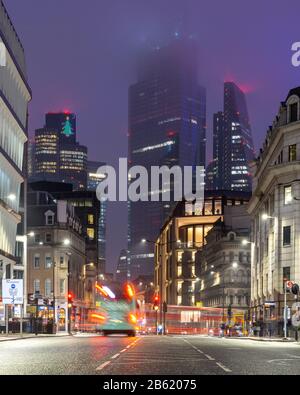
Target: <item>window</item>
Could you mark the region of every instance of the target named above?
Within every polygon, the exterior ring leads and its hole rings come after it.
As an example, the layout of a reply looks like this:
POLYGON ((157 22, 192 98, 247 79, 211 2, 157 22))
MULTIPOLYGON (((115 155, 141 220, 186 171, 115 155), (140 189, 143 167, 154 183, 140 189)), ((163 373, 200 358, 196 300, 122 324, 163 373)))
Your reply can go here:
POLYGON ((34 293, 40 293, 40 281, 39 279, 35 279, 33 283, 33 287, 34 293))
POLYGON ((16 279, 23 279, 23 276, 24 272, 20 270, 14 270, 13 273, 13 278, 16 279))
POLYGON ((35 255, 34 258, 34 269, 39 269, 40 267, 40 255, 35 255))
POLYGON ((290 267, 284 267, 283 270, 283 281, 289 281, 290 279, 290 267))
POLYGON ((46 243, 50 243, 52 240, 52 235, 48 233, 47 232, 45 239, 46 243))
POLYGON ((212 215, 213 213, 212 201, 206 201, 205 204, 205 213, 203 214, 208 215, 212 215))
POLYGON ((195 237, 196 247, 202 247, 203 243, 203 228, 202 226, 200 227, 196 227, 195 230, 195 237))
POLYGON ((65 279, 60 279, 60 293, 61 295, 65 294, 65 279))
POLYGON ((214 211, 215 215, 222 214, 222 204, 221 200, 216 200, 214 203, 214 211))
POLYGON ((283 246, 291 245, 291 226, 284 226, 283 229, 283 246))
POLYGON ((45 259, 45 267, 46 269, 50 269, 52 266, 52 260, 51 256, 46 256, 45 259))
POLYGON ((292 202, 292 187, 290 186, 285 186, 284 189, 284 204, 286 205, 292 202))
POLYGON ((52 292, 51 288, 52 282, 51 284, 51 279, 46 279, 45 282, 45 295, 46 297, 50 297, 51 295, 51 290, 52 292))
POLYGON ((297 159, 297 155, 296 144, 292 144, 294 145, 289 145, 289 162, 294 161, 298 160, 297 159))
POLYGON ((89 239, 94 239, 95 237, 95 232, 94 228, 87 228, 87 234, 89 239))
POLYGON ((294 103, 290 105, 290 122, 296 122, 298 119, 298 103, 294 103))
POLYGON ((185 215, 188 216, 193 215, 193 205, 190 203, 185 203, 185 215))
POLYGON ((45 214, 46 220, 46 225, 54 225, 54 213, 50 211, 49 211, 45 214))
POLYGON ((87 218, 88 220, 88 224, 90 225, 94 225, 94 215, 92 214, 88 214, 87 218))
POLYGON ((179 278, 182 274, 182 267, 183 266, 179 265, 177 267, 177 275, 179 278))
POLYGON ((187 231, 187 237, 188 247, 192 245, 193 243, 193 228, 191 227, 189 227, 187 231))
POLYGON ((60 256, 60 266, 63 266, 64 264, 64 257, 62 256, 60 256))
POLYGON ((35 242, 38 243, 40 242, 40 235, 39 234, 35 234, 35 242))

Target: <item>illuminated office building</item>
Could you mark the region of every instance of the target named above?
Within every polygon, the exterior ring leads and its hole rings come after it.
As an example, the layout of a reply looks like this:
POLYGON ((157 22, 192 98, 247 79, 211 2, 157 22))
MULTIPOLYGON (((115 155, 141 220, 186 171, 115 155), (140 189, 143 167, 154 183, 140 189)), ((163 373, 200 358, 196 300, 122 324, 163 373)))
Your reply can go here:
POLYGON ((80 145, 76 140, 76 115, 68 112, 61 113, 48 113, 45 117, 45 126, 35 131, 34 149, 29 150, 29 155, 31 155, 30 166, 31 172, 30 181, 60 181, 72 184, 75 190, 82 190, 86 189, 87 183, 87 147, 80 145))
POLYGON ((254 160, 254 150, 250 123, 248 113, 245 95, 243 91, 233 82, 225 82, 224 87, 224 111, 214 114, 214 130, 213 135, 215 170, 214 168, 215 178, 214 183, 217 190, 226 190, 251 191, 251 186, 252 182, 250 172, 249 163, 254 160))
MULTIPOLYGON (((182 166, 199 165, 205 166, 206 126, 206 90, 198 84, 197 48, 194 40, 184 39, 176 39, 168 45, 151 51, 141 58, 138 74, 138 81, 129 88, 129 166, 142 165, 149 171, 152 165, 182 166)), ((171 197, 171 202, 130 202, 128 212, 129 220, 128 243, 130 252, 129 259, 130 273, 133 280, 141 274, 153 274, 153 263, 154 257, 152 244, 141 244, 141 239, 155 240, 164 221, 171 211, 174 205, 171 197)))
MULTIPOLYGON (((107 202, 100 202, 100 211, 98 219, 98 257, 99 273, 105 273, 106 255, 106 232, 107 210, 107 202)), ((106 164, 102 162, 92 161, 87 161, 87 189, 92 191, 96 191, 98 185, 105 177, 105 175, 98 172, 98 169, 102 166, 106 164)))
MULTIPOLYGON (((24 193, 25 163, 26 157, 24 148, 27 141, 27 129, 28 103, 31 99, 31 91, 27 81, 26 67, 24 49, 6 10, 1 0, 0 5, 0 42, 3 47, 1 59, 2 63, 0 67, 0 296, 2 292, 2 279, 18 278, 25 277, 26 269, 24 261, 19 261, 16 257, 16 244, 17 226, 23 219, 23 232, 26 232, 26 212, 21 208, 20 198, 24 193)), ((4 325, 4 307, 1 299, 0 308, 0 325, 4 325)), ((23 243, 25 243, 26 236, 22 233, 23 243)))

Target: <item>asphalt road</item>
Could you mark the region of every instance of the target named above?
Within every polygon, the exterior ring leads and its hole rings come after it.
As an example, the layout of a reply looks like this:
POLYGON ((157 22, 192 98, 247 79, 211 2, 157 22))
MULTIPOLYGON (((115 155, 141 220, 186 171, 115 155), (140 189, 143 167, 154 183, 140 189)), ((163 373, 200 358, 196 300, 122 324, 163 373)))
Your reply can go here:
POLYGON ((0 375, 32 375, 37 374, 44 375, 51 374, 58 375, 67 374, 92 375, 96 374, 105 375, 130 375, 147 374, 158 375, 162 374, 175 375, 236 375, 285 374, 300 375, 300 345, 292 343, 259 342, 245 339, 225 339, 194 336, 172 336, 161 337, 149 336, 133 338, 114 336, 108 337, 79 335, 74 337, 38 338, 10 341, 0 343, 0 375))

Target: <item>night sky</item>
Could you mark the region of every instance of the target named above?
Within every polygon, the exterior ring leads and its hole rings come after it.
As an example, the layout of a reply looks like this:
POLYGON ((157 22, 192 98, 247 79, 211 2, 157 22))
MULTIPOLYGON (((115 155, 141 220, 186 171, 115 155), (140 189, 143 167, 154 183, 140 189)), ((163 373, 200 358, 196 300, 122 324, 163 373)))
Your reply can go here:
MULTIPOLYGON (((84 0, 5 0, 5 4, 25 48, 28 68, 29 82, 33 92, 33 99, 30 106, 30 136, 37 127, 43 127, 44 114, 49 111, 69 110, 77 114, 78 140, 88 146, 90 159, 102 161, 115 165, 120 157, 127 157, 127 107, 128 86, 136 81, 136 61, 140 48, 166 43, 177 32, 195 36, 199 43, 199 82, 207 88, 208 156, 211 160, 212 113, 223 108, 223 81, 227 79, 235 81, 247 92, 247 99, 255 146, 259 149, 268 126, 272 121, 278 109, 280 101, 285 99, 289 89, 300 84, 300 68, 294 68, 291 64, 291 44, 300 40, 300 0, 287 0, 283 2, 268 0, 209 0, 84 0)), ((107 254, 108 270, 114 270, 120 249, 126 247, 127 215, 126 204, 110 203, 108 213, 108 243, 107 254)))

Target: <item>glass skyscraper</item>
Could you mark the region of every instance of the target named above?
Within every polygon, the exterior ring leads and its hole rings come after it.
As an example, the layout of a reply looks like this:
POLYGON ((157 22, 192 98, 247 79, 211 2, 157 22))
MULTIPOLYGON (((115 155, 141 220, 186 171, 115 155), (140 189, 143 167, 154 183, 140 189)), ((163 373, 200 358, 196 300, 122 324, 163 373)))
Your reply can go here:
MULTIPOLYGON (((176 39, 166 46, 145 53, 140 60, 138 70, 138 81, 129 88, 129 167, 136 165, 141 165, 147 168, 150 174, 150 167, 166 165, 171 166, 205 165, 206 131, 206 90, 198 84, 197 48, 194 40, 186 39, 176 39)), ((129 224, 128 239, 129 253, 128 262, 132 280, 139 275, 154 274, 154 246, 150 243, 142 243, 141 239, 155 240, 164 221, 171 211, 174 204, 170 202, 129 202, 129 224)))
POLYGON ((245 95, 241 89, 233 82, 225 82, 224 87, 224 111, 214 114, 214 133, 213 137, 214 141, 214 189, 223 190, 251 191, 252 185, 251 177, 248 163, 254 159, 254 150, 251 129, 247 107, 245 95))

